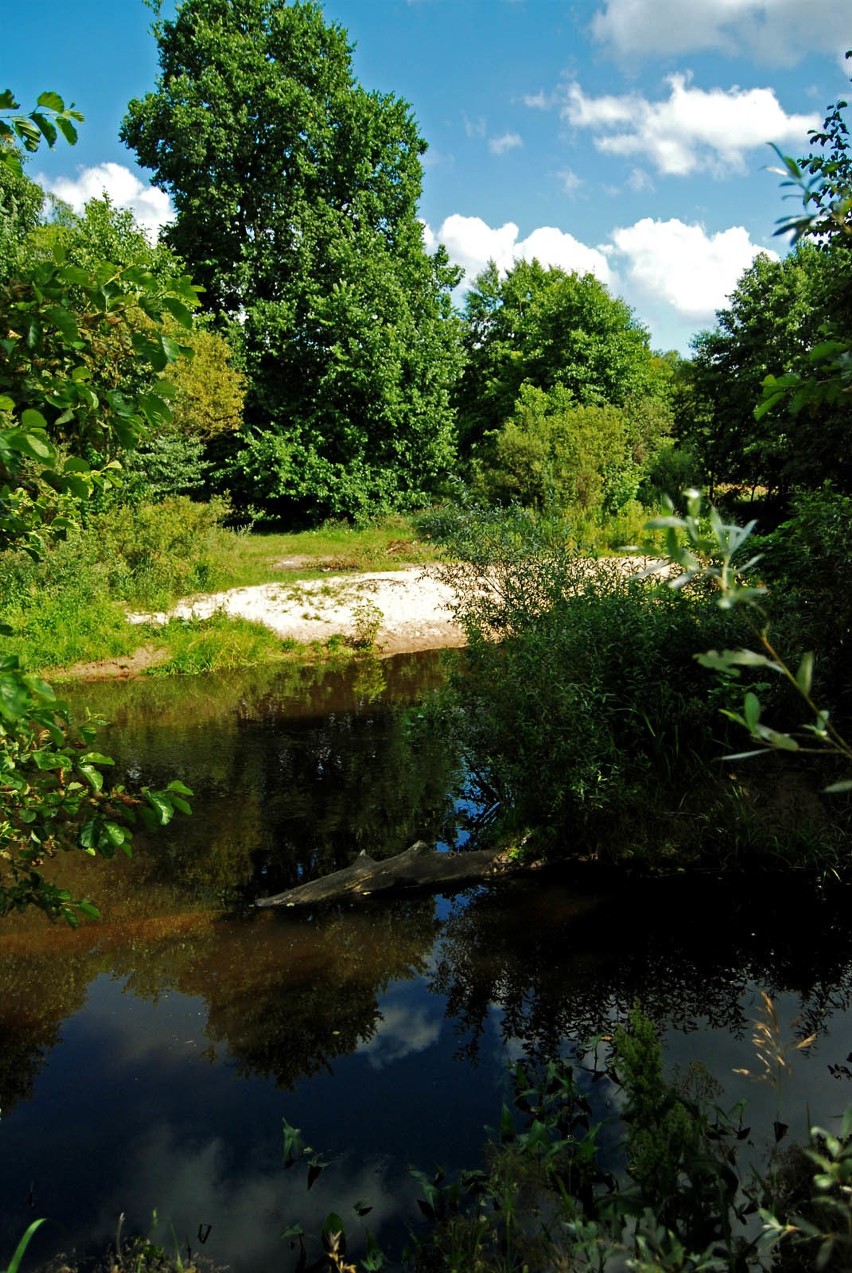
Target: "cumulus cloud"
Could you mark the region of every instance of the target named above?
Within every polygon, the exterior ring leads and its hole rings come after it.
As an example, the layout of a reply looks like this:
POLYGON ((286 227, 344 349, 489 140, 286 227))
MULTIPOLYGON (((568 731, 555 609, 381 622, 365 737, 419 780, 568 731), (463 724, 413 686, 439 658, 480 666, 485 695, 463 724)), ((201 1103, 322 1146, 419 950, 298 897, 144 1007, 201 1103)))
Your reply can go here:
POLYGON ((107 162, 96 166, 79 170, 76 178, 60 177, 51 180, 40 175, 37 179, 44 188, 69 204, 77 212, 82 212, 85 203, 94 198, 101 198, 105 193, 117 207, 129 209, 150 240, 154 242, 160 227, 175 219, 168 196, 162 191, 144 184, 134 173, 122 165, 112 162, 107 162))
POLYGON ((542 264, 593 275, 626 300, 650 326, 658 345, 685 348, 691 332, 712 323, 717 310, 723 307, 744 271, 761 251, 777 260, 776 254, 752 242, 746 229, 736 226, 711 233, 699 224, 689 224, 677 219, 656 220, 649 217, 612 231, 608 242, 591 248, 556 227, 539 227, 522 239, 514 222, 493 228, 480 218, 453 214, 435 231, 424 225, 424 239, 430 251, 443 242, 453 262, 465 269, 465 281, 459 288, 458 300, 492 258, 502 273, 508 271, 517 260, 537 258, 542 264))
POLYGON ((494 260, 501 271, 507 272, 517 260, 537 258, 544 266, 557 266, 569 271, 593 274, 607 285, 613 285, 614 278, 604 250, 584 245, 568 233, 553 227, 539 227, 524 239, 519 238, 519 226, 512 221, 494 229, 479 217, 451 214, 434 233, 428 226, 424 226, 424 240, 430 248, 439 242, 444 244, 452 261, 463 268, 469 286, 490 260, 494 260))
POLYGON ((502 155, 510 150, 522 147, 523 143, 522 139, 519 134, 512 132, 508 132, 498 136, 490 138, 488 144, 490 152, 495 155, 502 155))
POLYGON ((734 227, 709 235, 702 226, 673 219, 666 221, 645 218, 628 227, 616 229, 612 235, 614 246, 625 262, 627 282, 635 287, 639 293, 672 306, 683 318, 697 322, 711 322, 715 312, 725 304, 743 272, 763 249, 751 242, 748 232, 742 227, 734 227))
POLYGON ((849 7, 837 0, 708 0, 607 0, 592 21, 592 34, 619 58, 633 60, 644 55, 660 56, 712 49, 731 55, 747 55, 770 65, 793 65, 810 52, 841 53, 849 46, 849 7))
POLYGON ((576 82, 568 85, 562 115, 575 127, 591 133, 596 147, 603 152, 625 156, 642 155, 662 173, 681 176, 708 169, 716 174, 745 169, 744 152, 772 141, 780 145, 804 143, 808 130, 819 125, 818 115, 786 115, 771 88, 702 90, 690 86, 686 76, 678 73, 668 78, 670 93, 668 99, 653 103, 638 95, 589 97, 576 82))

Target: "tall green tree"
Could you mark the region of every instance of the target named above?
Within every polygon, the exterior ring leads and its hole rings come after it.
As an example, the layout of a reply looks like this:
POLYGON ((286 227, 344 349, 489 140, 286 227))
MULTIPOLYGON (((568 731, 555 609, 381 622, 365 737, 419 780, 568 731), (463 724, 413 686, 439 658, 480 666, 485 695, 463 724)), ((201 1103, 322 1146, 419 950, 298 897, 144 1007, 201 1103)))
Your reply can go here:
POLYGON ((350 43, 341 27, 326 23, 317 4, 266 0, 183 0, 174 19, 156 24, 161 72, 155 91, 129 105, 121 135, 174 201, 177 217, 165 235, 206 289, 205 306, 240 322, 248 382, 246 443, 231 468, 233 484, 283 511, 352 513, 374 502, 405 503, 434 488, 453 463, 454 435, 449 393, 460 368, 458 329, 448 294, 458 277, 443 252, 428 256, 417 216, 425 144, 404 100, 367 91, 353 79, 350 43))
POLYGON ((794 488, 815 488, 830 476, 844 489, 852 489, 852 452, 848 444, 847 412, 842 404, 816 401, 794 410, 790 400, 755 420, 755 410, 765 378, 808 374, 811 351, 833 335, 852 334, 850 302, 852 295, 852 255, 840 249, 822 249, 804 241, 790 254, 779 262, 761 254, 743 274, 726 308, 717 314, 717 327, 696 337, 691 375, 694 412, 686 427, 712 483, 762 485, 783 495, 794 488))
POLYGON ((524 382, 546 391, 560 384, 582 405, 627 405, 630 400, 653 394, 668 374, 652 360, 648 334, 624 302, 611 296, 605 286, 590 274, 569 273, 557 267, 545 267, 537 261, 518 261, 504 277, 491 261, 468 294, 464 311, 466 364, 457 395, 460 435, 464 446, 470 447, 510 417, 524 382))

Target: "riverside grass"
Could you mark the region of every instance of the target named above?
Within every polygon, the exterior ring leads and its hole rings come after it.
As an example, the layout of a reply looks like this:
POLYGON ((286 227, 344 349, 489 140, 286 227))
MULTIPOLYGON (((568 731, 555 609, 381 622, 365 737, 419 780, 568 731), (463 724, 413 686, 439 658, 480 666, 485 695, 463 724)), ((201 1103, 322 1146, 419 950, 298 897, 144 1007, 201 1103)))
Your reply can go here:
MULTIPOLYGON (((76 664, 129 657, 144 644, 155 648, 156 675, 188 674, 255 664, 284 655, 317 658, 317 650, 297 649, 262 629, 220 615, 211 620, 141 628, 127 622, 128 609, 166 610, 181 598, 222 589, 270 583, 293 583, 333 573, 394 570, 406 565, 424 565, 442 559, 446 553, 432 527, 443 520, 439 514, 391 515, 359 526, 333 521, 313 530, 291 533, 253 533, 225 528, 229 508, 223 499, 200 505, 184 497, 170 497, 155 505, 113 509, 93 517, 87 527, 52 544, 42 561, 35 562, 21 552, 0 556, 0 621, 13 630, 4 647, 28 673, 49 670, 56 679, 76 664)), ((575 533, 595 551, 605 553, 630 539, 636 517, 598 527, 578 526, 575 533)))
POLYGON ((359 528, 339 523, 296 534, 251 534, 222 527, 229 510, 222 500, 204 506, 176 496, 155 506, 110 511, 92 519, 88 527, 52 544, 42 561, 34 561, 23 553, 5 553, 0 559, 0 620, 13 630, 4 647, 28 673, 49 670, 56 679, 75 664, 128 657, 142 645, 154 647, 152 675, 186 675, 251 666, 287 655, 315 658, 323 652, 295 646, 258 625, 219 614, 205 620, 171 622, 162 626, 129 624, 128 609, 166 609, 185 596, 227 588, 274 582, 294 582, 335 571, 387 570, 434 560, 439 551, 402 516, 389 517, 359 528))

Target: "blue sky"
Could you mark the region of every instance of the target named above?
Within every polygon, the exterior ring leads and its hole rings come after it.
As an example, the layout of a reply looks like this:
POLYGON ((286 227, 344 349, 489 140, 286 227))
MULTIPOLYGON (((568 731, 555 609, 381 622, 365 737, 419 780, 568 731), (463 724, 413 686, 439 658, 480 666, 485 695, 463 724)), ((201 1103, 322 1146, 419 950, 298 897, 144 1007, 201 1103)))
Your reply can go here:
MULTIPOLYGON (((774 222, 785 210, 767 141, 797 156, 807 151, 807 130, 821 123, 827 104, 846 94, 852 69, 842 54, 852 43, 851 0, 458 0, 327 0, 326 17, 344 26, 355 44, 354 70, 366 88, 395 93, 408 100, 428 145, 421 210, 428 242, 442 241, 471 280, 491 256, 505 269, 523 254, 570 269, 590 270, 627 301, 651 331, 654 348, 687 350, 692 334, 708 325, 757 250, 785 251, 785 243, 773 237, 774 222)), ((55 89, 86 114, 78 145, 38 155, 30 170, 75 205, 105 188, 151 228, 170 214, 166 197, 147 188, 147 176, 116 136, 126 102, 154 87, 158 64, 149 11, 140 0, 46 0, 26 6, 0 0, 3 34, 0 79, 28 109, 41 89, 55 89)))

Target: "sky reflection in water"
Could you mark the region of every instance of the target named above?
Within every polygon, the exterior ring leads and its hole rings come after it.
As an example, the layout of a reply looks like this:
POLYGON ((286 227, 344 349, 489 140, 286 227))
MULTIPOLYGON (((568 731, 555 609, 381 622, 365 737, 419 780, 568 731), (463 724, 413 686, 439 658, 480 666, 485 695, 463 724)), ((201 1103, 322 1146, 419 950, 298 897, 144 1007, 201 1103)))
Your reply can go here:
MULTIPOLYGON (((18 920, 0 933, 0 1188, 6 1203, 0 1223, 0 1257, 36 1215, 48 1215, 68 1232, 41 1232, 35 1256, 110 1236, 121 1211, 145 1231, 155 1208, 195 1250, 199 1226, 213 1225, 204 1251, 238 1273, 282 1267, 286 1246, 278 1235, 296 1217, 314 1233, 332 1207, 346 1218, 357 1199, 374 1204, 367 1222, 381 1237, 417 1215, 407 1165, 475 1165, 486 1124, 495 1125, 507 1088, 506 1061, 523 1053, 544 1057, 624 1014, 637 996, 666 1030, 667 1056, 682 1067, 700 1059, 723 1079, 729 1100, 748 1097, 753 1126, 771 1128, 776 1093, 730 1073, 753 1062, 749 1028, 762 986, 774 994, 788 1034, 804 1009, 799 1036, 830 1026, 807 1056, 794 1054, 782 1111, 801 1134, 805 1107, 823 1121, 849 1102, 850 1084, 830 1074, 852 1051, 852 947, 843 899, 805 902, 787 891, 747 898, 719 885, 690 893, 682 883, 635 888, 627 898, 555 884, 514 885, 509 894, 457 902, 418 900, 302 919, 273 915, 221 918, 209 907, 342 862, 364 845, 385 854, 446 831, 455 764, 438 732, 412 731, 392 705, 361 703, 344 677, 283 681, 271 672, 223 685, 109 687, 90 696, 118 722, 110 746, 121 765, 145 776, 182 773, 198 791, 194 818, 126 863, 84 864, 82 884, 103 903, 104 920, 75 934, 18 920), (283 1169, 282 1117, 333 1163, 307 1195, 303 1175, 283 1169)), ((388 701, 398 704, 416 696, 438 672, 423 659, 388 663, 388 701)))

